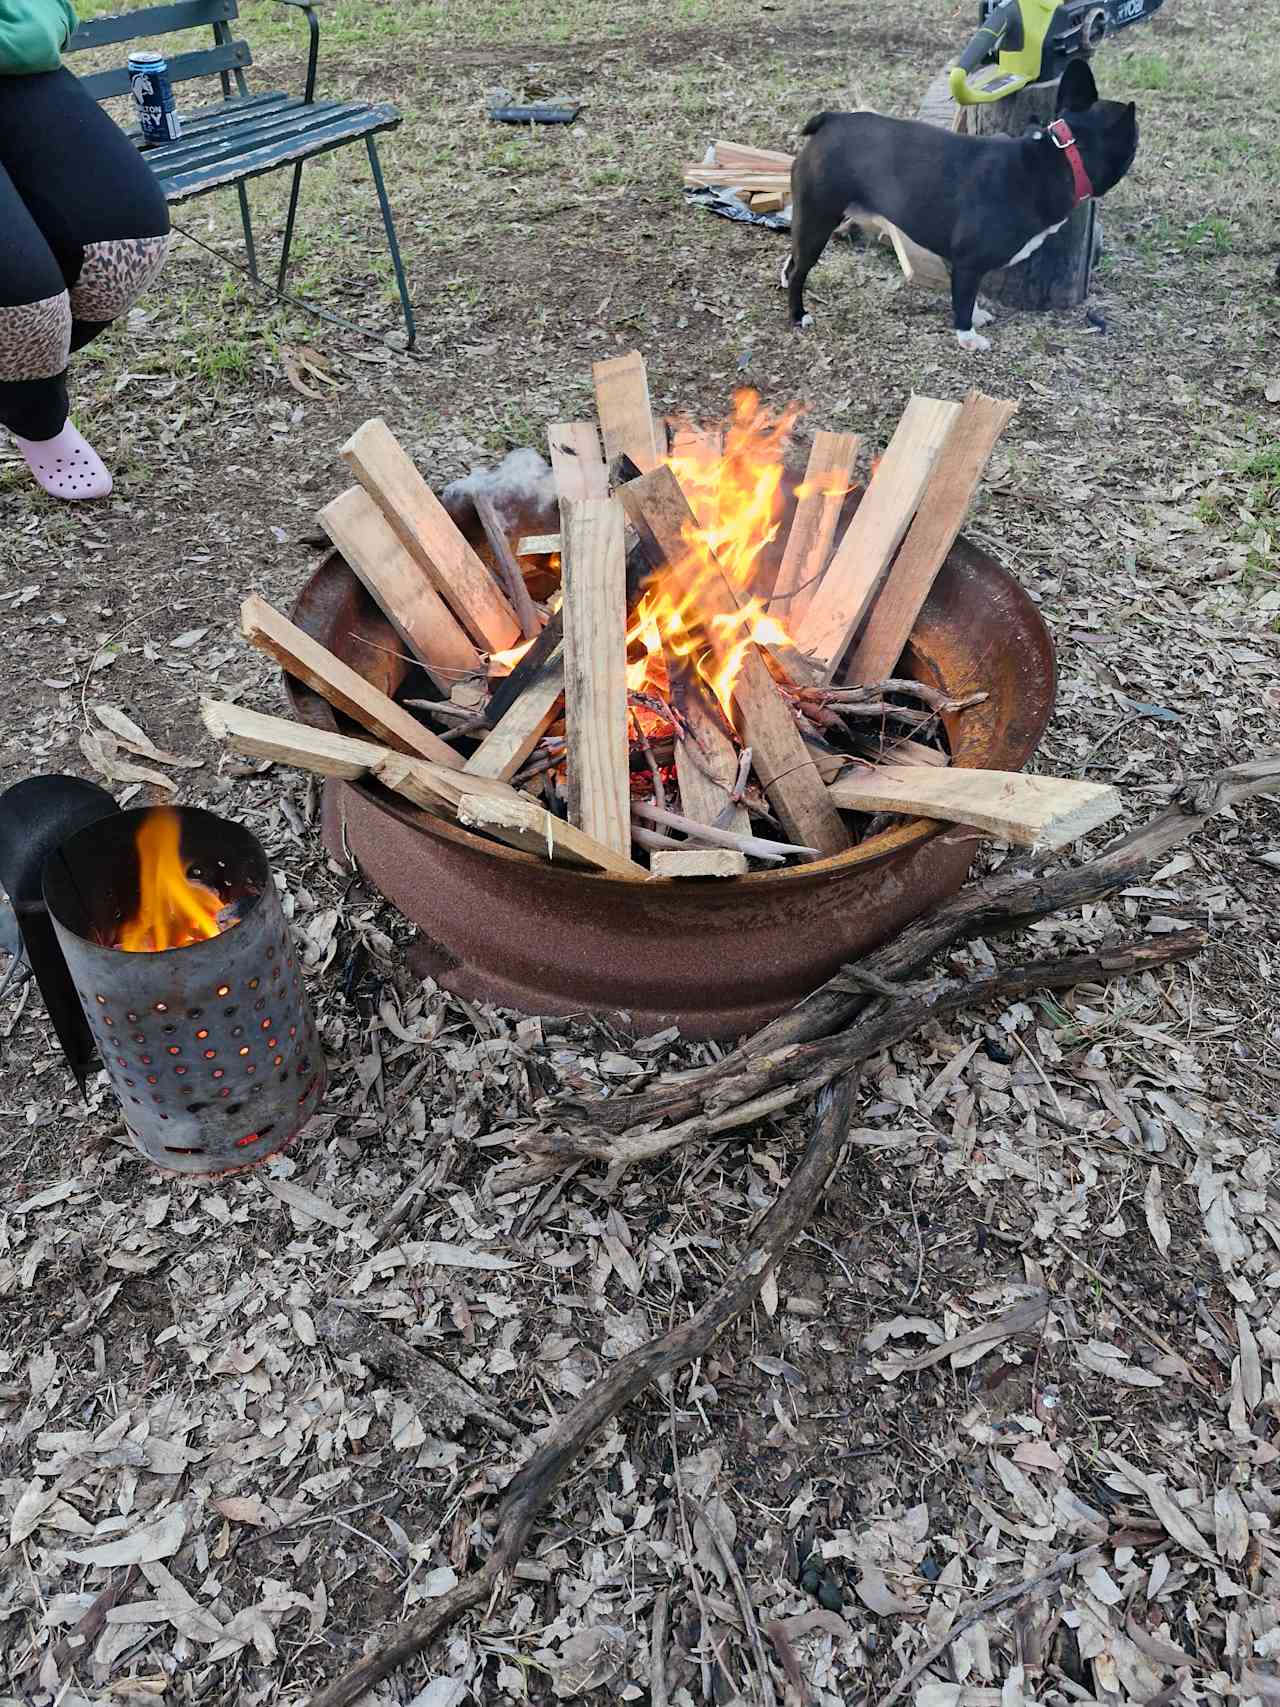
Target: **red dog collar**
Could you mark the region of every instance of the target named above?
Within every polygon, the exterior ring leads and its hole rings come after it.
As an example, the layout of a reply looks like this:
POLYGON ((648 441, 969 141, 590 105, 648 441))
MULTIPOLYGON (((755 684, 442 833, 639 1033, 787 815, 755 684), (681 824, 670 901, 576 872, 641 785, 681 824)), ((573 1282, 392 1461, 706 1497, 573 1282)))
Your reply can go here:
POLYGON ((1071 129, 1064 119, 1058 118, 1051 122, 1046 128, 1056 147, 1064 152, 1072 174, 1076 206, 1093 195, 1093 186, 1083 163, 1077 142, 1071 129))

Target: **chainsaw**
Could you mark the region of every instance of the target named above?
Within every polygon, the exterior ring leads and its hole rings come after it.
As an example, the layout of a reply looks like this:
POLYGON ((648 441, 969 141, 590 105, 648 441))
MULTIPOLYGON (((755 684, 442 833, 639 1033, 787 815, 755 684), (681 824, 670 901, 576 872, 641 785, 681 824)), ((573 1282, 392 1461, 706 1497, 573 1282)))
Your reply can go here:
POLYGON ((954 100, 963 105, 990 102, 1006 97, 1030 83, 1058 79, 1070 58, 1091 54, 1113 30, 1150 19, 1164 0, 1032 0, 980 0, 979 29, 949 69, 949 87, 954 100))

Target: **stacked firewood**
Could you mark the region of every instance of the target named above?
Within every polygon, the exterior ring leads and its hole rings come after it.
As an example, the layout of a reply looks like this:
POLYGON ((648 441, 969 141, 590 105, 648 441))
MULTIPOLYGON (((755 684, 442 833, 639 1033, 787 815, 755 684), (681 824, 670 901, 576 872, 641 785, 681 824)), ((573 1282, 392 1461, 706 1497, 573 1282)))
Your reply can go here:
MULTIPOLYGON (((371 778, 429 812, 531 855, 626 879, 733 877, 757 868, 840 856, 888 813, 960 822, 1017 844, 1055 846, 1084 833, 1119 809, 1114 790, 1091 784, 949 767, 940 716, 968 705, 901 674, 899 661, 1013 405, 972 392, 960 403, 912 397, 843 536, 835 538, 860 443, 853 434, 816 433, 773 584, 752 580, 762 521, 747 552, 719 495, 753 443, 750 420, 715 430, 655 421, 643 360, 634 353, 594 365, 598 421, 552 425, 548 439, 562 525, 555 535, 509 540, 491 503, 476 503, 494 568, 475 551, 381 419, 365 423, 342 450, 357 483, 321 511, 320 522, 440 697, 395 700, 257 596, 242 606, 243 634, 331 704, 360 734, 327 732, 225 703, 205 703, 207 726, 239 751, 347 779, 371 778)), ((761 441, 780 458, 784 434, 776 425, 761 441)))

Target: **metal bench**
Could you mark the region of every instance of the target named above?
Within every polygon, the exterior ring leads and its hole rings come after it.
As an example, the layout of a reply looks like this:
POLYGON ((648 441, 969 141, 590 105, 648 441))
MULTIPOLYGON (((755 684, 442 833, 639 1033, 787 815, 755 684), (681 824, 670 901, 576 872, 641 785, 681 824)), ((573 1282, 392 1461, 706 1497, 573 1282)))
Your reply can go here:
MULTIPOLYGON (((305 14, 311 31, 305 93, 301 99, 280 91, 251 94, 243 70, 253 62, 248 42, 232 38, 231 21, 238 16, 237 0, 180 0, 81 23, 67 45, 67 53, 144 40, 193 27, 211 27, 214 46, 168 56, 169 75, 174 84, 217 74, 224 98, 217 105, 181 115, 183 135, 175 141, 143 146, 137 129, 130 130, 172 205, 233 184, 237 187, 250 276, 260 280, 246 186, 248 180, 293 164, 294 171, 276 289, 283 294, 288 267, 305 161, 364 138, 396 278, 410 349, 417 334, 398 242, 377 151, 376 134, 399 126, 402 114, 392 104, 315 100, 320 30, 314 7, 305 0, 282 0, 305 14)), ((131 92, 124 54, 119 68, 87 75, 80 79, 87 92, 100 101, 131 92)))

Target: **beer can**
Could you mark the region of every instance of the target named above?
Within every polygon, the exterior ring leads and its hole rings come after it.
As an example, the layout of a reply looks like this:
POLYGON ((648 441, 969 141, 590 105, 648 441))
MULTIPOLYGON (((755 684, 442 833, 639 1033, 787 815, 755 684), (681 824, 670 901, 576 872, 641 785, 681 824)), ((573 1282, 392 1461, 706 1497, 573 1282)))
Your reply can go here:
POLYGON ((177 112, 166 57, 154 52, 139 52, 129 54, 127 65, 132 95, 143 140, 148 143, 158 143, 178 139, 181 134, 181 121, 177 112))

